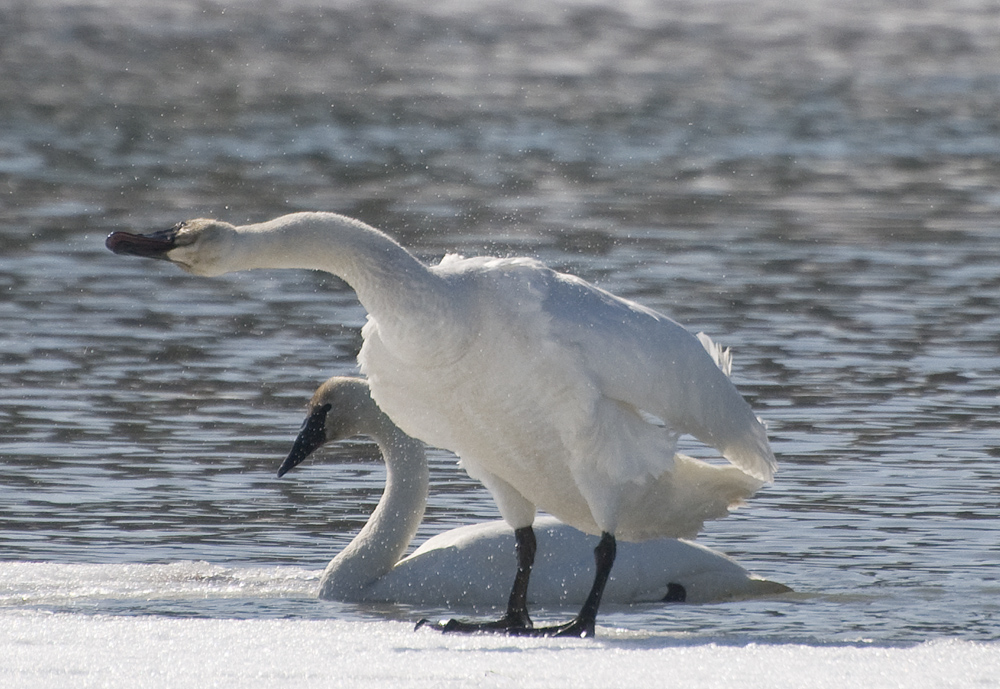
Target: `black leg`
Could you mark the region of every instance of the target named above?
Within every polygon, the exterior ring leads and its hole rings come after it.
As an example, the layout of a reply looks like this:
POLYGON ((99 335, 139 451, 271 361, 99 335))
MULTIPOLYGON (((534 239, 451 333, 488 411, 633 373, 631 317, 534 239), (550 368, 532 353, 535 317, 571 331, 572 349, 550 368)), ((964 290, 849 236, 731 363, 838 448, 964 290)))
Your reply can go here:
POLYGON ((498 621, 483 623, 472 623, 455 620, 433 625, 426 620, 418 621, 417 628, 427 624, 443 632, 491 632, 517 636, 572 637, 586 638, 594 636, 598 609, 616 556, 616 540, 612 534, 604 532, 594 551, 596 570, 594 582, 586 600, 577 616, 566 624, 541 628, 533 627, 527 613, 526 600, 527 584, 535 551, 535 537, 529 526, 515 532, 517 537, 518 571, 508 604, 507 614, 498 621))
POLYGON ((595 579, 590 592, 581 610, 575 618, 568 623, 551 627, 531 629, 525 633, 539 636, 588 637, 593 637, 595 633, 596 617, 601 601, 616 555, 616 540, 612 534, 604 532, 594 551, 596 570, 595 579))
POLYGON ((505 618, 517 624, 515 626, 531 628, 533 625, 528 614, 527 605, 527 593, 529 581, 537 549, 537 543, 532 526, 515 529, 516 551, 518 566, 514 584, 508 602, 507 612, 505 618))
POLYGON ((512 634, 518 634, 531 631, 533 625, 527 610, 527 591, 537 546, 532 526, 515 529, 515 544, 518 566, 513 586, 508 601, 507 611, 503 617, 498 620, 480 623, 468 622, 454 619, 439 623, 432 623, 426 619, 420 620, 416 626, 417 630, 422 626, 430 626, 443 632, 488 632, 512 634))

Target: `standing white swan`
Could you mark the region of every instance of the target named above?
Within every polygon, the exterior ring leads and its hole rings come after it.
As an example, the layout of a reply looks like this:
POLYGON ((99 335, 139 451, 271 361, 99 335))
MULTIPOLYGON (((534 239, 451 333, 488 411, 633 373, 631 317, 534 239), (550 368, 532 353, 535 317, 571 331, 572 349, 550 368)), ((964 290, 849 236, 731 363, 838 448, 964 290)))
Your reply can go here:
POLYGON ((615 558, 616 541, 694 535, 706 519, 717 518, 773 477, 776 465, 762 425, 699 339, 665 316, 526 258, 509 259, 445 257, 437 266, 427 267, 388 236, 359 221, 331 213, 294 213, 264 223, 239 226, 208 219, 192 220, 147 236, 115 231, 105 242, 113 252, 168 259, 194 274, 210 276, 256 268, 302 268, 329 271, 351 284, 369 315, 359 361, 378 405, 406 434, 458 454, 467 472, 489 488, 505 521, 515 529, 518 568, 505 616, 494 622, 472 623, 453 620, 437 625, 442 631, 499 631, 512 634, 592 636, 601 598, 615 558), (527 611, 526 592, 536 548, 532 527, 537 507, 584 531, 602 535, 594 553, 597 572, 590 592, 578 615, 566 625, 534 629, 527 611), (674 451, 679 434, 690 434, 721 452, 734 466, 720 467, 694 460, 677 462, 674 451))
MULTIPOLYGON (((373 403, 366 380, 334 376, 318 388, 310 402, 307 417, 288 456, 277 471, 280 478, 320 446, 359 434, 373 437, 387 466, 386 488, 368 522, 347 547, 329 563, 320 581, 320 598, 357 602, 390 602, 426 606, 497 607, 505 604, 507 584, 514 575, 514 565, 505 558, 514 547, 514 533, 503 520, 455 528, 430 539, 408 557, 401 558, 423 518, 428 489, 428 468, 423 445, 402 433, 373 403)), ((606 603, 629 603, 657 601, 698 603, 777 594, 791 590, 781 584, 754 577, 732 560, 701 545, 673 539, 656 539, 638 543, 622 543, 603 598, 606 603)), ((533 524, 540 548, 527 594, 530 603, 548 606, 579 605, 585 599, 590 585, 589 565, 585 560, 598 539, 545 516, 533 524)))

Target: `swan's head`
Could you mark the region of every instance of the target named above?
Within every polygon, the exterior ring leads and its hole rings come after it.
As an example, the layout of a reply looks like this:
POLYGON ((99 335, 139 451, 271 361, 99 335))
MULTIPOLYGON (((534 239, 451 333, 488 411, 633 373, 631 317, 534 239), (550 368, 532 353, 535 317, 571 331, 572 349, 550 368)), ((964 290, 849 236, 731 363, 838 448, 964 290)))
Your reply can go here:
POLYGON ((371 398, 368 383, 363 379, 343 377, 333 377, 321 385, 314 394, 309 404, 306 418, 289 454, 277 472, 279 478, 299 464, 322 445, 357 435, 374 435, 382 424, 390 423, 371 398))
POLYGON ((225 266, 226 258, 231 254, 236 228, 231 224, 211 219, 195 219, 182 222, 169 229, 146 234, 138 234, 120 231, 111 233, 106 240, 106 247, 114 253, 167 260, 194 274, 206 276, 215 276, 229 271, 225 266))

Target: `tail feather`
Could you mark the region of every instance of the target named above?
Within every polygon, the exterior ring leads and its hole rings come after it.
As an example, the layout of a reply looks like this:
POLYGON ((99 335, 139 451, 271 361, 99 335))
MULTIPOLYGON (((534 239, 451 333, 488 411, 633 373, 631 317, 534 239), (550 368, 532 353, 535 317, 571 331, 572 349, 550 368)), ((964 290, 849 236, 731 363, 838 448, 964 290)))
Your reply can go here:
POLYGON ((731 349, 715 343, 709 336, 702 332, 698 332, 696 336, 702 345, 710 355, 720 369, 727 377, 731 377, 732 363, 732 358, 731 349))
POLYGON ((718 466, 681 454, 674 454, 674 468, 663 473, 654 485, 629 505, 628 514, 640 517, 622 521, 616 535, 627 541, 642 540, 664 536, 680 538, 694 538, 702 529, 705 521, 723 518, 733 509, 741 505, 765 483, 732 465, 718 466))
MULTIPOLYGON (((759 417, 751 417, 747 414, 745 420, 745 431, 736 436, 737 440, 721 448, 723 456, 751 476, 764 482, 771 482, 777 469, 777 463, 769 444, 764 423, 759 417)), ((732 357, 731 350, 716 343, 705 333, 699 332, 696 337, 719 368, 727 377, 731 377, 732 367, 732 357)))
POLYGON ((777 470, 777 463, 767 438, 766 429, 761 419, 756 419, 756 426, 739 438, 738 442, 722 448, 723 456, 749 475, 765 483, 771 483, 777 470))

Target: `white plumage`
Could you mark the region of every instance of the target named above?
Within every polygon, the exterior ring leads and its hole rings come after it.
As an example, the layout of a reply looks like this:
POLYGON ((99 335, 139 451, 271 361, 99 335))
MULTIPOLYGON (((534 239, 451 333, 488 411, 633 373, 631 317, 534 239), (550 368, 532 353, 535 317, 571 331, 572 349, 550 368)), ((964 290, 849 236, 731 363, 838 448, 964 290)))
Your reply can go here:
MULTIPOLYGON (((149 236, 113 232, 106 243, 112 251, 167 259, 196 274, 211 275, 256 268, 303 268, 330 271, 352 285, 369 314, 359 361, 378 405, 410 436, 457 453, 467 471, 490 489, 505 520, 526 539, 538 507, 583 531, 603 534, 597 579, 576 625, 552 633, 590 634, 618 537, 625 540, 694 535, 705 519, 719 517, 772 478, 776 466, 764 428, 718 365, 726 360, 713 345, 714 358, 698 338, 667 317, 529 259, 447 258, 428 268, 388 236, 356 220, 330 213, 296 213, 263 223, 238 227, 213 220, 194 220, 149 236), (719 467, 695 460, 674 460, 678 435, 689 434, 717 449, 733 466, 719 467)), ((521 633, 530 626, 525 609, 503 630, 521 633)), ((529 573, 535 546, 525 540, 518 560, 529 573)))
MULTIPOLYGON (((322 445, 355 435, 369 435, 376 441, 387 467, 387 486, 368 523, 349 545, 328 564, 320 583, 321 598, 359 602, 388 602, 424 606, 484 609, 504 606, 516 566, 510 555, 516 545, 513 531, 503 520, 458 527, 430 538, 408 557, 401 558, 420 524, 427 498, 428 470, 423 445, 404 436, 373 403, 364 379, 334 377, 322 385, 311 399, 307 419, 278 475, 283 475, 322 445)), ((604 596, 604 602, 622 604, 663 601, 699 603, 778 594, 790 590, 781 584, 754 577, 732 560, 701 545, 673 538, 621 544, 604 596)), ((529 603, 550 607, 582 605, 593 579, 592 551, 598 540, 547 516, 534 523, 539 549, 528 591, 529 603)))

